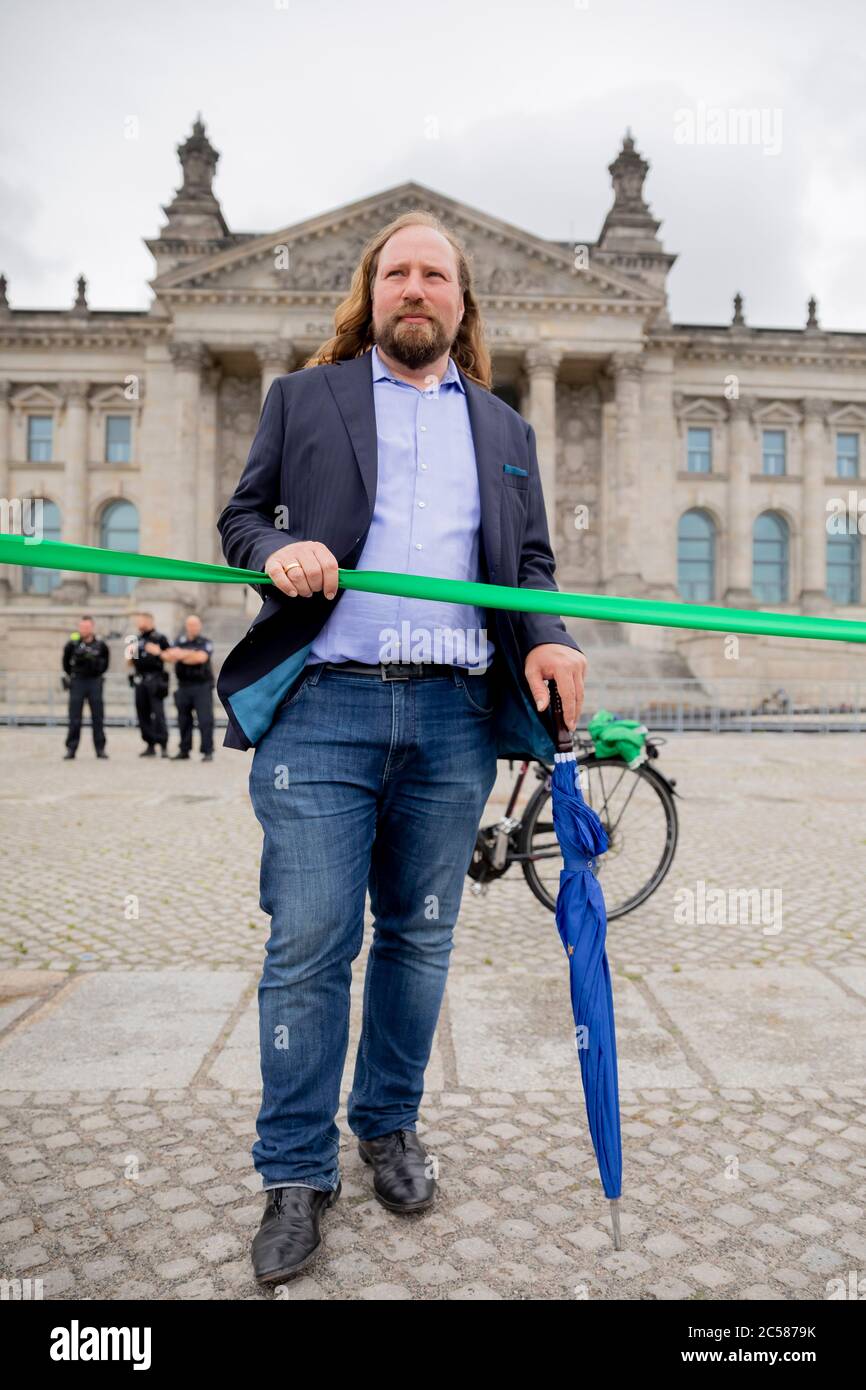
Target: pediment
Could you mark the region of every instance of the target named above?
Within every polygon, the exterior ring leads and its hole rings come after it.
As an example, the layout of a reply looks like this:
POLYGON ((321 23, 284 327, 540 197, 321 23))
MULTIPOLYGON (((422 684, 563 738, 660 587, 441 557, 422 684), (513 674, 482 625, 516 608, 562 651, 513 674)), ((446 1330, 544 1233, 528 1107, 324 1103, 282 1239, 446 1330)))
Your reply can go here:
POLYGON ((723 404, 718 400, 708 397, 686 397, 678 392, 675 398, 675 407, 680 418, 686 420, 712 421, 723 423, 727 417, 727 413, 723 404))
POLYGON ((574 252, 559 243, 549 242, 411 181, 386 192, 274 232, 244 240, 241 244, 165 273, 150 282, 157 295, 208 294, 229 298, 245 294, 348 292, 351 277, 365 243, 380 227, 404 212, 421 207, 437 215, 462 239, 472 257, 475 288, 481 296, 510 298, 563 297, 577 300, 656 304, 658 292, 610 269, 593 268, 591 247, 588 268, 576 268, 574 252))
POLYGON ((866 409, 855 404, 846 404, 829 412, 827 418, 830 425, 837 428, 842 428, 849 426, 854 429, 863 428, 866 424, 866 409))
POLYGON ((141 381, 135 381, 137 395, 131 399, 128 393, 128 388, 116 383, 95 389, 90 395, 89 402, 91 409, 100 410, 106 412, 115 408, 127 412, 140 409, 143 392, 141 381))
POLYGON ((783 426, 790 425, 798 425, 801 421, 801 413, 799 409, 785 401, 773 400, 760 405, 754 410, 753 417, 756 423, 763 426, 778 424, 783 426))
POLYGON ((49 412, 62 408, 63 398, 59 391, 44 386, 40 384, 33 384, 17 391, 12 398, 11 403, 14 408, 20 410, 34 410, 43 409, 49 412))

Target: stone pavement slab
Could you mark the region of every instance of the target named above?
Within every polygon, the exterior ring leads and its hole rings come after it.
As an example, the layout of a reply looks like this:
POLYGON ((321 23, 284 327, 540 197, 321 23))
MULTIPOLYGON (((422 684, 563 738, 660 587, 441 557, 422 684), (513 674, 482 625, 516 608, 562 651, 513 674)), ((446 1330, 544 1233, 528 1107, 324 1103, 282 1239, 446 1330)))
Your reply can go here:
POLYGON ((746 989, 742 970, 699 970, 677 974, 649 972, 646 985, 716 1084, 724 1087, 822 1085, 837 1081, 858 1085, 866 1075, 866 1031, 862 999, 818 969, 801 966, 766 966, 756 968, 746 989))
POLYGON ((132 1086, 165 1087, 190 1085, 248 984, 248 975, 237 971, 140 971, 128 974, 106 972, 78 977, 0 1044, 0 1085, 5 1089, 107 1089, 132 1086))
MULTIPOLYGON (((570 1087, 579 1064, 570 1002, 567 963, 557 937, 559 959, 553 967, 500 974, 491 966, 485 972, 454 969, 448 983, 448 1001, 458 1084, 484 1088, 529 1089, 570 1087)), ((642 993, 622 974, 613 981, 620 1080, 623 1088, 700 1085, 703 1078, 691 1068, 677 1038, 663 1025, 642 993)))
POLYGON ((866 999, 866 966, 848 965, 837 963, 827 972, 829 976, 837 981, 850 992, 856 993, 861 999, 866 999))

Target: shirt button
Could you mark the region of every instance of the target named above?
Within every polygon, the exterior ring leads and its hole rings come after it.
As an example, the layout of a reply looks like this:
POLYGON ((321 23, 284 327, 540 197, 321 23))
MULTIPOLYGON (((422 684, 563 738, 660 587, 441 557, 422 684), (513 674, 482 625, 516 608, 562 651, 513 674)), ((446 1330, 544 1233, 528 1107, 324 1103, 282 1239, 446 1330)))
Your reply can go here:
POLYGON ((421 424, 420 428, 422 432, 426 432, 427 428, 426 426, 422 425, 421 424))
POLYGON ((420 508, 424 508, 427 504, 423 501, 419 501, 418 505, 420 508))
POLYGON ((426 471, 427 467, 426 463, 421 463, 421 469, 426 471))
POLYGON ((416 549, 420 550, 421 548, 422 550, 422 544, 420 543, 416 543, 416 549))

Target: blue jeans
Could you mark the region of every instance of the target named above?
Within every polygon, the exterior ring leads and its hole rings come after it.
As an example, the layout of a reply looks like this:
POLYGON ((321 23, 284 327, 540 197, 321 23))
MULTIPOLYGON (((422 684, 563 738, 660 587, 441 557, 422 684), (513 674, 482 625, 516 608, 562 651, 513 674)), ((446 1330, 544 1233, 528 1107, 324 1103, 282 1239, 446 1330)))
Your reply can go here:
POLYGON ((450 670, 441 677, 388 681, 311 664, 299 689, 282 704, 270 729, 256 747, 250 771, 250 798, 264 833, 260 880, 260 906, 273 919, 258 994, 263 1092, 252 1156, 264 1188, 292 1182, 332 1191, 339 1181, 339 1131, 335 1121, 348 1043, 351 964, 362 948, 366 889, 370 894, 375 930, 366 966, 362 1028, 346 1117, 358 1138, 374 1138, 401 1128, 414 1131, 448 970, 453 931, 480 820, 497 772, 489 672, 468 678, 450 670))

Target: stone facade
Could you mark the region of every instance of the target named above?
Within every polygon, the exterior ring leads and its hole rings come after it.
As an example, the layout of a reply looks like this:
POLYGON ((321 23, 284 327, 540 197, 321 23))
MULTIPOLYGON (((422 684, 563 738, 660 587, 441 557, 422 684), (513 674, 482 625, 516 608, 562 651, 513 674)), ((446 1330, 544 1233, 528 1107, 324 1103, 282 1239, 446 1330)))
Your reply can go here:
MULTIPOLYGON (((419 205, 437 213, 470 250, 499 391, 534 426, 562 588, 675 600, 682 597, 677 555, 694 553, 680 533, 684 513, 698 512, 706 601, 866 619, 864 579, 858 562, 866 516, 854 463, 837 468, 838 453, 866 458, 866 334, 822 330, 813 300, 803 330, 752 328, 737 295, 730 325, 674 325, 667 311, 666 281, 676 257, 665 251, 643 192, 648 167, 628 134, 612 165, 613 202, 596 243, 550 242, 411 182, 273 233, 231 233, 211 187, 218 158, 199 119, 178 152, 183 176, 160 234, 146 242, 156 261, 152 306, 146 311, 90 310, 83 276, 70 311, 10 308, 5 278, 0 277, 0 495, 8 518, 29 497, 56 503, 62 540, 111 545, 118 500, 134 504, 140 551, 218 561, 216 519, 243 468, 265 393, 275 376, 297 369, 332 331, 332 316, 368 236, 395 216, 419 205), (842 498, 854 536, 844 552, 851 585, 843 603, 827 594, 827 506, 842 498), (762 550, 784 589, 773 602, 754 592, 755 522, 765 512, 783 539, 776 555, 772 535, 762 550), (784 447, 784 472, 767 473, 767 453, 784 447), (119 429, 123 441, 112 462, 106 444, 109 429, 119 429), (708 471, 694 471, 698 442, 710 449, 708 471)), ((64 575, 50 593, 28 591, 21 571, 0 569, 0 637, 7 665, 23 670, 55 669, 57 645, 86 606, 105 632, 128 630, 133 610, 146 604, 169 631, 195 606, 219 643, 234 641, 259 601, 244 587, 139 583, 131 594, 105 592, 99 577, 64 575)), ((792 678, 820 663, 822 677, 856 677, 862 647, 744 637, 737 671, 792 678)), ((731 674, 721 635, 633 626, 618 632, 632 646, 682 655, 701 678, 731 674)))

